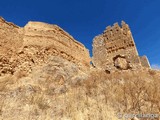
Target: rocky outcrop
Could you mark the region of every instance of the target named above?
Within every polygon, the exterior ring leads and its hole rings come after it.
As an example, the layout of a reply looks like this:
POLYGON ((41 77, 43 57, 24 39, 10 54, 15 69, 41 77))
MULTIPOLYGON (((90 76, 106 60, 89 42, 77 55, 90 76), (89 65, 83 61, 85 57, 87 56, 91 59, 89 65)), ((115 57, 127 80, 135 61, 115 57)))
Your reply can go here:
POLYGON ((117 24, 119 23, 115 23, 113 27, 109 26, 106 29, 102 34, 95 37, 93 41, 93 56, 92 61, 94 66, 97 68, 104 69, 102 70, 114 71, 118 69, 124 70, 131 69, 138 69, 144 67, 150 68, 149 62, 148 62, 147 58, 144 58, 144 57, 140 59, 140 58, 137 51, 136 46, 131 33, 129 26, 123 21, 122 20, 121 27, 117 24), (143 60, 145 59, 145 63, 143 60))
MULTIPOLYGON (((78 65, 80 69, 85 69, 89 68, 90 64, 90 59, 88 50, 86 49, 84 45, 77 41, 70 35, 62 29, 56 25, 51 25, 46 23, 38 22, 28 22, 26 26, 23 28, 17 26, 12 23, 7 22, 2 18, 0 18, 0 52, 1 58, 6 59, 7 63, 0 59, 1 63, 6 65, 7 66, 6 70, 11 70, 13 75, 14 71, 19 70, 31 71, 33 65, 44 63, 52 56, 59 56, 78 65)), ((4 65, 3 64, 1 71, 0 75, 4 72, 4 65)))

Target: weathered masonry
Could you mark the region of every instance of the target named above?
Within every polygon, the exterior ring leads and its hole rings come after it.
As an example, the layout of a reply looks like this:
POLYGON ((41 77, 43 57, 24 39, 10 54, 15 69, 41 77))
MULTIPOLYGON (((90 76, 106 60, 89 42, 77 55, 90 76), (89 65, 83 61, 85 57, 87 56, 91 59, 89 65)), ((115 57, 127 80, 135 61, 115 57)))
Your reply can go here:
POLYGON ((139 56, 137 51, 136 46, 133 39, 132 34, 128 25, 123 21, 122 20, 121 27, 116 23, 111 27, 112 26, 108 26, 106 29, 103 33, 103 34, 96 36, 93 41, 93 56, 92 61, 94 66, 101 69, 112 71, 119 69, 123 70, 132 69, 138 69, 144 67, 145 67, 149 68, 150 66, 148 60, 146 56, 140 57, 139 56))
POLYGON ((24 27, 20 27, 12 23, 8 22, 0 16, 0 76, 4 75, 5 74, 14 74, 16 70, 31 71, 33 66, 45 63, 50 57, 51 56, 59 56, 71 62, 76 64, 80 68, 84 70, 88 69, 90 66, 90 59, 89 52, 82 43, 79 42, 75 40, 72 36, 56 25, 46 24, 48 23, 36 22, 28 22, 24 27))

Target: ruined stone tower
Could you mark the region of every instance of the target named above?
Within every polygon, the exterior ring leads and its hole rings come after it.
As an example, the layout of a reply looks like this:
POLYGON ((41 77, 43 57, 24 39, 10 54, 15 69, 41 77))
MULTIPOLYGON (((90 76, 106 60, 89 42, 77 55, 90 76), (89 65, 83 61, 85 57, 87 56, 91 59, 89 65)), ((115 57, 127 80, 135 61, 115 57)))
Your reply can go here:
POLYGON ((133 39, 132 34, 128 25, 123 21, 122 20, 121 27, 116 23, 111 27, 112 26, 108 26, 104 32, 103 33, 103 34, 96 36, 93 41, 93 56, 92 60, 94 67, 102 69, 112 71, 119 69, 123 70, 130 69, 138 69, 144 67, 150 67, 149 63, 146 56, 140 57, 139 56, 137 51, 136 46, 133 39))

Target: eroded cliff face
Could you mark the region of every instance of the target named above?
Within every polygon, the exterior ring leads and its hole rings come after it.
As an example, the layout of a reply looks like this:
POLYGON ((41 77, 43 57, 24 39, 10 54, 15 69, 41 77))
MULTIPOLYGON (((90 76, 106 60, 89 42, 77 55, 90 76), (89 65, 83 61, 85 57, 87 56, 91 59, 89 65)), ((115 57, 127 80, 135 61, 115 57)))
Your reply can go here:
POLYGON ((29 72, 31 72, 33 66, 38 65, 44 63, 52 56, 59 56, 79 66, 79 69, 85 70, 89 68, 90 64, 90 61, 89 52, 85 47, 84 45, 77 41, 70 35, 62 29, 56 25, 52 25, 40 22, 30 22, 23 28, 17 26, 12 23, 7 22, 2 18, 0 18, 0 67, 1 67, 0 71, 0 75, 6 74, 14 74, 15 71, 19 70, 23 70, 29 72))

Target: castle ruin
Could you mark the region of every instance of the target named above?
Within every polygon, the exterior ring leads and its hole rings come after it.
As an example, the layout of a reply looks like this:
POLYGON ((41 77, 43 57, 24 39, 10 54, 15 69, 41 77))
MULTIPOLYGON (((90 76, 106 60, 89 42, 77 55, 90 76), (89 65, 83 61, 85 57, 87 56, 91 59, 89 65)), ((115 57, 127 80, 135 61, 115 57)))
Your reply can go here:
MULTIPOLYGON (((0 16, 0 76, 6 74, 14 74, 18 70, 28 71, 31 72, 33 66, 39 65, 44 63, 52 56, 59 56, 77 65, 83 71, 89 71, 91 64, 90 66, 91 59, 89 55, 89 51, 85 47, 83 44, 75 40, 72 36, 56 25, 49 24, 40 22, 28 22, 24 27, 20 27, 12 23, 6 21, 0 16)), ((93 41, 93 55, 92 62, 95 67, 108 71, 122 70, 133 69, 137 69, 145 67, 146 68, 150 68, 150 65, 148 61, 146 56, 139 57, 132 35, 129 26, 124 22, 122 22, 121 27, 116 22, 113 27, 109 26, 106 29, 101 35, 95 37, 93 41)))
POLYGON ((33 66, 39 65, 47 62, 48 59, 52 56, 58 56, 67 60, 77 65, 81 69, 85 70, 89 68, 90 66, 90 59, 89 52, 85 47, 84 45, 74 39, 73 37, 58 26, 40 22, 28 22, 24 27, 20 27, 12 23, 8 22, 0 16, 0 76, 4 75, 5 74, 14 74, 16 70, 21 70, 29 72, 31 72, 33 66))
POLYGON ((102 70, 114 71, 118 69, 122 70, 133 69, 138 69, 143 67, 150 68, 150 65, 146 56, 140 57, 139 57, 134 40, 132 36, 132 34, 128 25, 123 21, 122 20, 121 27, 116 23, 111 27, 112 26, 108 26, 104 32, 103 33, 103 34, 96 36, 93 41, 93 56, 92 61, 93 65, 97 68, 104 69, 102 70))

